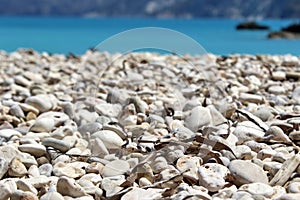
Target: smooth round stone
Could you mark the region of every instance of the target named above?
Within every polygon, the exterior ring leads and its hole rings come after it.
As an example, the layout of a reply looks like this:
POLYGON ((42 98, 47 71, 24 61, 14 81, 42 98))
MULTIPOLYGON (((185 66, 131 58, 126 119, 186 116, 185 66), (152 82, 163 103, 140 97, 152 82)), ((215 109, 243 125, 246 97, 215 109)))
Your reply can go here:
POLYGON ((70 148, 69 144, 68 144, 64 141, 52 138, 46 138, 42 141, 42 145, 46 146, 47 147, 53 147, 53 148, 58 150, 64 153, 65 152, 67 152, 70 148))
POLYGON ((53 169, 52 165, 47 163, 48 164, 44 164, 42 165, 38 168, 40 175, 44 175, 48 177, 51 176, 52 171, 53 169))
POLYGON ((30 127, 30 131, 37 132, 51 132, 53 129, 55 125, 54 120, 55 119, 49 118, 37 118, 35 122, 31 128, 30 127))
POLYGON ((2 138, 6 138, 4 139, 8 140, 14 136, 21 137, 22 137, 22 135, 19 131, 12 129, 1 129, 0 132, 0 137, 2 138))
POLYGON ((25 103, 30 105, 34 107, 40 111, 38 112, 44 112, 49 111, 53 106, 50 97, 48 95, 40 94, 39 95, 28 97, 25 101, 25 103))
POLYGON ((276 95, 285 94, 286 92, 285 88, 281 86, 272 86, 268 88, 268 92, 276 95))
POLYGON ((63 176, 64 177, 60 177, 57 182, 57 192, 64 196, 69 196, 75 198, 85 196, 86 194, 83 189, 80 185, 76 183, 74 179, 63 176))
POLYGON ((250 184, 246 184, 242 185, 239 189, 241 191, 246 191, 253 195, 261 195, 266 197, 270 197, 273 193, 274 192, 272 187, 266 184, 260 183, 252 183, 250 184))
POLYGON ((53 191, 54 192, 49 192, 40 197, 40 200, 64 200, 64 198, 60 193, 53 191))
POLYGON ((102 170, 101 175, 104 177, 109 177, 113 176, 122 175, 126 173, 130 168, 130 166, 128 162, 123 160, 114 160, 104 166, 102 170))
POLYGON ((50 119, 50 118, 54 120, 54 126, 59 126, 63 124, 69 120, 69 116, 62 112, 48 111, 50 112, 46 112, 39 115, 38 119, 46 118, 50 119))
POLYGON ((40 157, 46 154, 46 147, 42 145, 38 144, 23 144, 19 146, 18 147, 18 148, 20 151, 28 153, 36 157, 40 157))
POLYGON ((16 190, 18 191, 13 192, 10 199, 13 200, 38 200, 38 197, 34 194, 30 192, 24 192, 20 190, 16 190))
POLYGON ((102 130, 104 131, 99 131, 91 135, 91 139, 99 138, 102 141, 106 148, 111 149, 120 149, 124 142, 123 141, 119 135, 113 131, 107 130, 102 130))
POLYGON ((234 183, 238 186, 245 184, 253 183, 258 182, 266 184, 268 184, 268 178, 266 174, 262 168, 257 165, 252 163, 248 161, 240 160, 233 160, 229 165, 229 169, 231 173, 235 178, 235 179, 234 183))
POLYGON ((10 166, 8 172, 9 175, 15 177, 21 177, 27 174, 27 170, 25 166, 21 161, 19 157, 15 157, 11 162, 9 165, 10 166))
POLYGON ((272 72, 272 79, 278 81, 282 81, 286 79, 286 73, 283 71, 276 71, 272 72))
POLYGON ((225 180, 228 174, 230 174, 229 170, 225 166, 215 163, 206 163, 198 168, 199 181, 199 185, 203 186, 209 190, 211 192, 216 192, 223 188, 226 184, 226 182, 225 180))
POLYGON ((1 157, 0 158, 0 181, 2 178, 7 172, 9 168, 8 163, 5 158, 1 157))
POLYGON ((293 182, 289 184, 287 188, 288 193, 300 193, 300 182, 293 182))

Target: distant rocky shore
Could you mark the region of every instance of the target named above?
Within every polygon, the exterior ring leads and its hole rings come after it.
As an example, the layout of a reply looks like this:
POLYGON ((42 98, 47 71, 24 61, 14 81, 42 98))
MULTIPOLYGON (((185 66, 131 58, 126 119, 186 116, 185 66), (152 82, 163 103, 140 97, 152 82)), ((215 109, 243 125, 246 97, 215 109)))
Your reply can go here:
POLYGON ((275 31, 268 34, 268 38, 276 39, 278 38, 295 39, 300 39, 300 23, 296 23, 298 24, 293 24, 288 26, 288 27, 283 28, 279 31, 275 31))
POLYGON ((38 53, 32 50, 20 50, 12 53, 0 51, 0 199, 52 200, 81 199, 120 199, 125 200, 140 199, 262 199, 300 199, 300 129, 300 57, 289 55, 239 55, 217 56, 212 54, 193 56, 160 55, 153 53, 135 53, 124 55, 90 51, 81 56, 38 53))

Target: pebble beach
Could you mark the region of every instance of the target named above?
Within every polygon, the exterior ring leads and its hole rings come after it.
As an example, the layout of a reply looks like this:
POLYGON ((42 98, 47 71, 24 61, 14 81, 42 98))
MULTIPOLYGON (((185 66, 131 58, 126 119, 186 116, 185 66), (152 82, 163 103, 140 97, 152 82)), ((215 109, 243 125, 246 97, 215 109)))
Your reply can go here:
POLYGON ((10 53, 0 50, 0 200, 69 200, 117 199, 126 200, 151 199, 202 200, 245 199, 265 200, 269 199, 286 200, 300 200, 300 81, 300 57, 291 55, 242 55, 236 54, 225 56, 209 54, 194 56, 163 55, 149 52, 121 55, 89 50, 81 56, 71 55, 41 53, 28 49, 22 49, 10 53))

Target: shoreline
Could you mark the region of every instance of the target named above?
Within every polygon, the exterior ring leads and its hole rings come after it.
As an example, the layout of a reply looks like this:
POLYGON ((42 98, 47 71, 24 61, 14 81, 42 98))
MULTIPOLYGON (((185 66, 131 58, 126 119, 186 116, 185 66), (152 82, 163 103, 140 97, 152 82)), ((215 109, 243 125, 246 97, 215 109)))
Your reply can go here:
POLYGON ((0 50, 0 164, 0 193, 4 199, 12 198, 47 199, 82 198, 86 199, 115 198, 126 200, 141 195, 145 198, 182 198, 191 196, 206 199, 216 198, 221 199, 261 198, 270 199, 300 199, 300 183, 298 178, 300 171, 300 129, 300 56, 284 55, 238 55, 219 56, 211 54, 192 56, 159 55, 147 52, 123 55, 88 51, 81 56, 41 53, 31 50, 21 50, 9 53, 0 50))

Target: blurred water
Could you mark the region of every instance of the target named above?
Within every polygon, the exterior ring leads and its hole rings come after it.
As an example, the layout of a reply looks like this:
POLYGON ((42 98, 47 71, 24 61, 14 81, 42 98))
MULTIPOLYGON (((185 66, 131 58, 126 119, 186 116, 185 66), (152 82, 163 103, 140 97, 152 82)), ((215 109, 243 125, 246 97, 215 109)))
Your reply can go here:
MULTIPOLYGON (((190 20, 176 19, 143 19, 99 18, 75 18, 47 17, 0 17, 0 49, 11 52, 19 48, 32 48, 38 51, 46 51, 52 53, 62 53, 66 54, 70 52, 77 54, 82 54, 89 48, 95 47, 104 40, 113 35, 125 30, 141 27, 158 27, 169 28, 183 33, 191 37, 201 44, 208 52, 216 54, 223 55, 234 53, 249 54, 289 54, 300 55, 300 39, 296 40, 271 40, 266 37, 268 31, 236 31, 235 27, 241 20, 217 19, 196 19, 190 20)), ((293 22, 292 20, 263 20, 259 23, 270 26, 272 30, 277 30, 293 22)), ((161 39, 157 38, 158 42, 161 39)))

